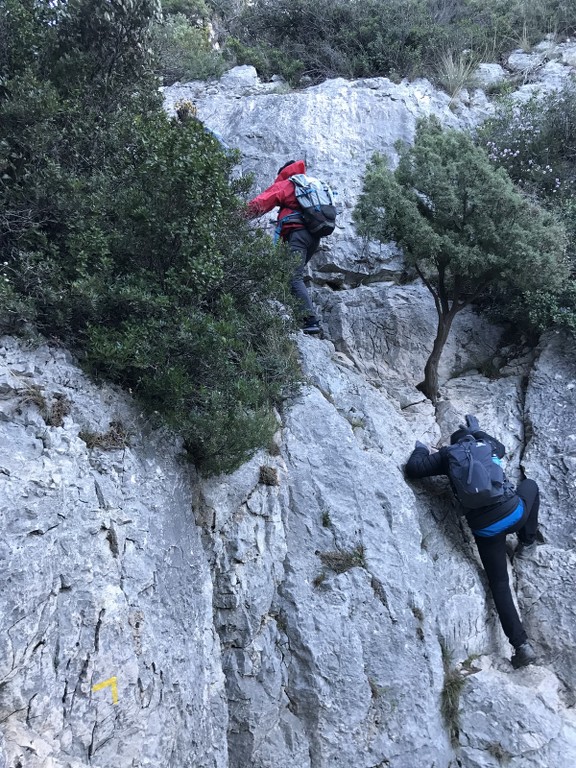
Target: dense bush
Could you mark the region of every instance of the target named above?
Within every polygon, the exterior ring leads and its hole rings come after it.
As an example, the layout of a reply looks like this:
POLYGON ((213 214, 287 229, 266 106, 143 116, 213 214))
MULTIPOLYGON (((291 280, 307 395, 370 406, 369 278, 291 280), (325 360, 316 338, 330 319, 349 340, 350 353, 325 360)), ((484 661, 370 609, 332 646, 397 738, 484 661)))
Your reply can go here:
POLYGON ((400 76, 431 75, 439 67, 441 56, 470 50, 477 56, 494 60, 501 53, 522 44, 534 43, 550 32, 561 34, 574 32, 576 28, 576 10, 571 0, 540 0, 534 3, 523 0, 314 0, 254 0, 242 13, 227 20, 227 28, 230 35, 227 45, 241 63, 252 63, 264 77, 280 73, 295 84, 303 74, 317 82, 328 77, 400 76))
MULTIPOLYGON (((568 254, 572 270, 572 279, 567 281, 562 292, 553 296, 543 291, 536 291, 528 298, 507 294, 506 304, 517 309, 517 316, 527 315, 531 323, 541 326, 556 322, 572 328, 576 326, 576 154, 576 85, 568 84, 563 90, 535 98, 525 103, 503 102, 497 116, 484 124, 478 135, 478 143, 487 150, 492 162, 498 167, 504 168, 527 195, 545 205, 564 223, 568 233, 568 254)), ((501 296, 494 301, 495 310, 504 304, 501 296)))
POLYGON ((423 0, 407 0, 400 2, 329 0, 317 0, 313 3, 308 0, 257 0, 229 27, 234 40, 230 42, 241 63, 254 63, 264 77, 271 75, 279 67, 278 73, 293 81, 304 74, 316 82, 333 76, 355 77, 390 74, 408 75, 417 73, 422 68, 422 51, 437 31, 431 23, 431 17, 423 0))
POLYGON ((269 438, 276 425, 271 413, 282 392, 295 381, 297 366, 287 321, 277 309, 286 299, 290 261, 258 231, 251 229, 241 214, 242 182, 229 182, 234 160, 196 120, 172 121, 163 112, 147 55, 152 4, 130 2, 127 17, 123 5, 93 0, 91 16, 83 16, 86 3, 70 1, 65 7, 28 1, 6 0, 0 22, 0 35, 7 44, 0 55, 0 245, 3 254, 0 285, 0 320, 4 330, 13 330, 25 322, 73 347, 89 369, 131 389, 150 411, 159 413, 182 434, 193 457, 206 470, 230 470, 269 438), (107 23, 125 30, 112 41, 107 23))
POLYGON ((164 15, 177 14, 181 14, 193 21, 207 21, 210 17, 211 10, 204 0, 162 0, 162 11, 164 15))
POLYGON ((177 81, 204 80, 222 75, 226 67, 224 60, 220 53, 214 49, 210 39, 209 30, 202 18, 190 18, 183 13, 170 13, 162 20, 152 26, 152 44, 156 59, 155 69, 165 84, 169 85, 177 81))
POLYGON ((506 169, 513 179, 527 191, 544 198, 565 200, 576 197, 576 84, 569 83, 563 90, 549 94, 536 96, 524 103, 510 101, 501 104, 498 115, 484 124, 479 134, 479 141, 487 150, 492 161, 497 165, 506 169))

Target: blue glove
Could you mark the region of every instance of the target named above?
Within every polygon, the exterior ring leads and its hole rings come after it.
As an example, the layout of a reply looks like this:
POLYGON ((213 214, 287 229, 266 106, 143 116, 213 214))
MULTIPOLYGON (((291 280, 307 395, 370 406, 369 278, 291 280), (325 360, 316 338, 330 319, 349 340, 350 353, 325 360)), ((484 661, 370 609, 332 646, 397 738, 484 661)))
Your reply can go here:
POLYGON ((429 452, 429 448, 425 444, 420 441, 417 440, 415 444, 415 449, 416 449, 424 448, 428 454, 429 452))
POLYGON ((467 427, 473 432, 480 431, 480 426, 477 418, 473 415, 468 414, 465 417, 467 427))

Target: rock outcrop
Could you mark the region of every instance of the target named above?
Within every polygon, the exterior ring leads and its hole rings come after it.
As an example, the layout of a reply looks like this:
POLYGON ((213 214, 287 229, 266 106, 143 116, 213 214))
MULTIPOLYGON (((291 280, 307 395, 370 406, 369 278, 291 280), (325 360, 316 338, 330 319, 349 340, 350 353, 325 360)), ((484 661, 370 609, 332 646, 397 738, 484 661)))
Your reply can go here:
POLYGON ((312 292, 322 317, 325 339, 298 338, 306 384, 280 414, 274 451, 260 453, 232 475, 202 480, 182 461, 179 442, 144 418, 127 394, 87 379, 63 350, 3 338, 0 347, 0 468, 2 531, 0 767, 5 768, 161 768, 457 768, 550 768, 576 764, 576 620, 572 597, 575 579, 576 344, 561 334, 550 334, 536 350, 510 346, 505 332, 470 311, 459 315, 441 365, 442 398, 435 408, 416 390, 433 338, 436 311, 425 289, 417 283, 404 284, 400 254, 356 237, 351 216, 366 164, 375 150, 394 158, 397 139, 411 141, 418 116, 435 113, 446 124, 468 130, 493 109, 482 90, 456 103, 424 81, 395 85, 388 80, 334 81, 290 94, 277 83, 262 84, 248 67, 230 72, 218 83, 174 86, 165 93, 168 110, 181 98, 195 98, 202 119, 242 153, 241 171, 255 173, 255 189, 266 187, 285 160, 304 156, 313 171, 334 181, 345 203, 341 227, 313 261, 312 292), (522 471, 540 483, 542 542, 533 556, 509 567, 521 612, 540 657, 537 665, 514 672, 471 537, 443 480, 407 484, 401 470, 416 438, 439 445, 469 411, 506 443, 508 474, 517 479, 522 471))
POLYGON ((227 766, 226 731, 228 716, 218 636, 213 621, 211 575, 193 515, 194 474, 179 460, 180 446, 171 436, 150 430, 128 398, 113 388, 96 386, 81 373, 62 350, 45 347, 28 349, 5 337, 0 347, 0 472, 2 533, 1 650, 0 695, 5 768, 78 768, 86 765, 123 767, 170 765, 171 755, 180 754, 177 764, 210 768, 227 766))

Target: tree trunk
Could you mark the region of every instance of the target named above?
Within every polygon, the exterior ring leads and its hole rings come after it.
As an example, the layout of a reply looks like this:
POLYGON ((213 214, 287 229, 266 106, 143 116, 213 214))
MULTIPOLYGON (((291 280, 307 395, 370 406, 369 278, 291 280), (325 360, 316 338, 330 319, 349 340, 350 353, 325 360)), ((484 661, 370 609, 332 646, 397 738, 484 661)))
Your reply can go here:
POLYGON ((439 313, 437 331, 432 350, 424 369, 424 381, 417 385, 418 389, 436 405, 439 396, 438 377, 438 367, 443 349, 447 340, 456 311, 450 311, 446 313, 439 313))

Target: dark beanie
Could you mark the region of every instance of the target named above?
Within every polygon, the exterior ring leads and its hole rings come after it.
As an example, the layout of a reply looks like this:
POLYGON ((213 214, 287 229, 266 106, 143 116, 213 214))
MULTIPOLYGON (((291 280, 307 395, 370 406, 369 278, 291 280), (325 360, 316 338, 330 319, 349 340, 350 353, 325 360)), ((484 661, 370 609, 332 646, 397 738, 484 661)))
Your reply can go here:
POLYGON ((450 444, 453 445, 460 441, 460 440, 468 435, 473 436, 473 432, 467 428, 462 427, 452 434, 450 440, 450 444))
POLYGON ((278 170, 278 172, 276 173, 280 174, 282 170, 296 162, 295 160, 291 160, 287 162, 278 170))

